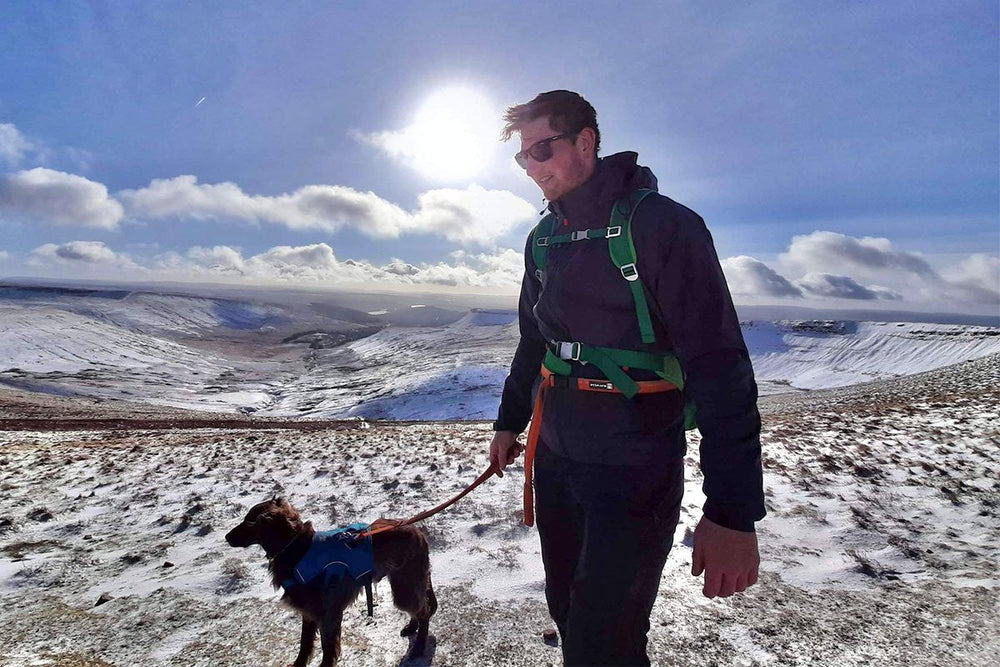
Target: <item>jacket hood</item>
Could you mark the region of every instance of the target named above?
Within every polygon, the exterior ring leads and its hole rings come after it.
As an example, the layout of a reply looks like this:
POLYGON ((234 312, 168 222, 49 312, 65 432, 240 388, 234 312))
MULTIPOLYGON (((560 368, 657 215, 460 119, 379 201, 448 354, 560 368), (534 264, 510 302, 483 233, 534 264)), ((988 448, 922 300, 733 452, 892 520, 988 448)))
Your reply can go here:
POLYGON ((629 194, 637 189, 644 188, 657 190, 657 179, 650 169, 637 163, 638 156, 636 152, 627 151, 618 153, 599 159, 594 172, 586 182, 556 202, 550 203, 549 208, 567 218, 573 219, 579 217, 581 213, 600 207, 629 194))

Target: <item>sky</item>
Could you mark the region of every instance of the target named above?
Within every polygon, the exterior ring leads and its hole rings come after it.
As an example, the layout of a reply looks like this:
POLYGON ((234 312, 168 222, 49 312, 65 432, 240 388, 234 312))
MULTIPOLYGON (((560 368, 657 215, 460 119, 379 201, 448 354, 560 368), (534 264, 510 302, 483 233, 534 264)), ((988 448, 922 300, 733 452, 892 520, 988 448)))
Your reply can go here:
POLYGON ((631 2, 295 2, 8 2, 0 5, 0 276, 141 281, 188 281, 326 288, 426 289, 517 294, 524 242, 543 206, 540 192, 510 157, 520 146, 498 140, 503 109, 548 89, 574 89, 596 106, 604 155, 631 149, 657 175, 661 192, 695 210, 707 221, 736 303, 1000 314, 1000 11, 996 2, 631 2))

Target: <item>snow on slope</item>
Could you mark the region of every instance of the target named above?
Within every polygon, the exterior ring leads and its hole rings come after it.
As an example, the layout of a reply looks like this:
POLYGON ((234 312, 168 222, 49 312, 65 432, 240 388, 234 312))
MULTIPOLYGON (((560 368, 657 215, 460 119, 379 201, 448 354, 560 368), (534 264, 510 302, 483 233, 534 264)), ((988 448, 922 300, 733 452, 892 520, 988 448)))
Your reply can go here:
POLYGON ((125 399, 206 410, 233 411, 239 407, 264 405, 270 401, 269 372, 280 379, 280 365, 272 363, 239 364, 226 359, 161 337, 145 334, 68 311, 48 308, 14 309, 0 307, 0 381, 25 389, 68 395, 79 395, 108 399, 125 399))
MULTIPOLYGON (((79 292, 0 288, 0 382, 30 390, 227 412, 242 411, 263 415, 332 418, 351 416, 392 419, 492 419, 519 334, 514 311, 474 310, 463 315, 433 307, 402 306, 388 312, 382 322, 408 322, 427 326, 382 326, 377 318, 326 301, 284 305, 143 292, 79 292)), ((982 326, 838 321, 750 321, 742 325, 762 395, 844 386, 876 379, 916 373, 1000 352, 1000 329, 982 326)))
POLYGON ((297 414, 318 417, 358 416, 393 419, 483 419, 495 411, 498 398, 517 339, 517 325, 512 316, 502 317, 497 314, 472 312, 453 324, 438 328, 388 328, 338 348, 321 351, 310 360, 310 370, 285 390, 280 398, 263 413, 271 415, 297 414))
POLYGON ((743 331, 762 394, 781 393, 790 389, 817 389, 844 386, 885 378, 919 373, 1000 352, 1000 329, 962 325, 837 321, 749 322, 743 324, 743 331))

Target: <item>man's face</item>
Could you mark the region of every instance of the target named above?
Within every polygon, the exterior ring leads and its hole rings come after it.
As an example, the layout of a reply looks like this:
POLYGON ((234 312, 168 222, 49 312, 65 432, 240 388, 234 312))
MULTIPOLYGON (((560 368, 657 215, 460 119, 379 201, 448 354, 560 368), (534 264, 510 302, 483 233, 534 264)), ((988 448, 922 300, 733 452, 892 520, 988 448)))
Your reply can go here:
MULTIPOLYGON (((556 201, 585 182, 593 172, 596 162, 593 151, 593 131, 587 128, 576 137, 569 137, 551 142, 552 157, 540 163, 528 155, 526 172, 539 187, 547 200, 556 201)), ((524 125, 520 130, 521 151, 525 151, 538 142, 559 134, 550 127, 548 117, 542 117, 524 125)))

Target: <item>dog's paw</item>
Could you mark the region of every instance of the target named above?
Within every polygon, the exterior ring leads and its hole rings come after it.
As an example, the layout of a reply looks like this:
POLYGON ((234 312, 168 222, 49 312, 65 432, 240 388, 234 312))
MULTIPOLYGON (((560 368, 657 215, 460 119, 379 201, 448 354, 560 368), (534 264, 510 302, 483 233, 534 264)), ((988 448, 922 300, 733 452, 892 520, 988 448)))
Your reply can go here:
POLYGON ((417 619, 411 619, 402 629, 400 632, 400 637, 407 637, 411 636, 416 633, 418 627, 418 623, 417 619))

